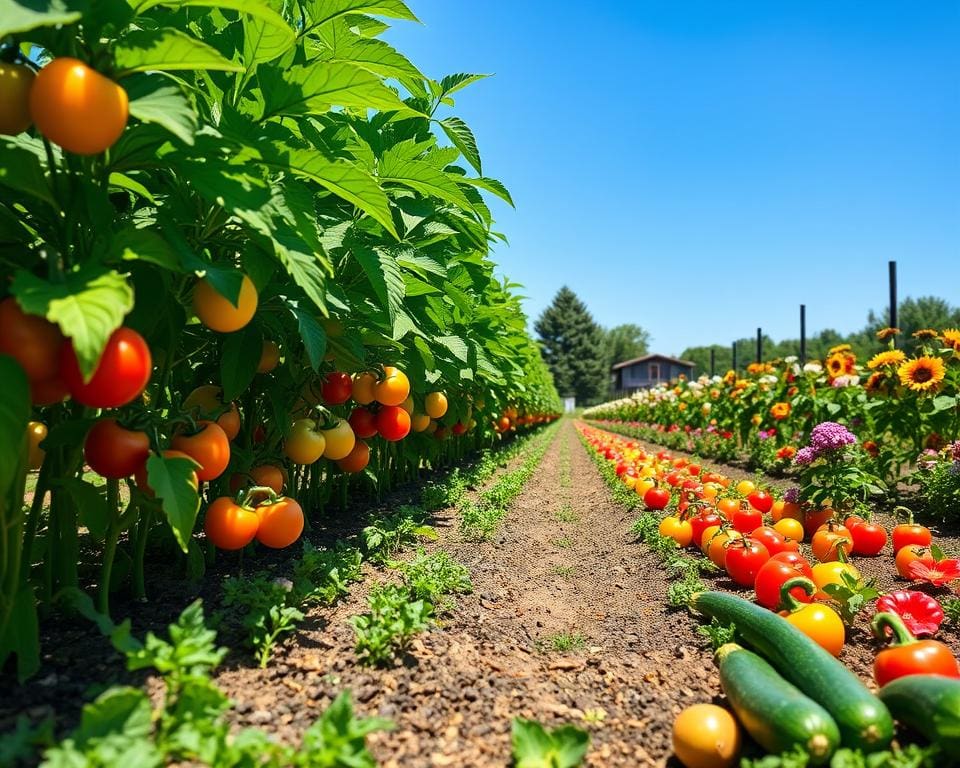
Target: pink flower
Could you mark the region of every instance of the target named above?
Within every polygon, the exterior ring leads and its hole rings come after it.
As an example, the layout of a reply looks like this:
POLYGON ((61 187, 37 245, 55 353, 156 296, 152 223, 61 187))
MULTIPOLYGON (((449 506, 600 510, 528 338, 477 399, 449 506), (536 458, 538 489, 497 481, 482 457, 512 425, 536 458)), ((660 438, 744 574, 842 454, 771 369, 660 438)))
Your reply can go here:
POLYGON ((889 612, 897 614, 902 620, 913 636, 925 634, 934 635, 944 619, 944 613, 940 604, 935 598, 919 591, 907 590, 898 590, 882 596, 876 601, 876 612, 889 612))

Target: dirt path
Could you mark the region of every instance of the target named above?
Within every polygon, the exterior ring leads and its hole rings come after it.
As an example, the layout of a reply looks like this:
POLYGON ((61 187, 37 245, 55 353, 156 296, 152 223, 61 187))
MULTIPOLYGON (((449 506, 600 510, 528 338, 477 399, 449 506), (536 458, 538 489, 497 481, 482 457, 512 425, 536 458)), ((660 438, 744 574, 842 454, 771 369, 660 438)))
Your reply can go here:
POLYGON ((564 423, 542 463, 508 513, 505 524, 490 543, 463 543, 454 519, 441 519, 439 545, 470 569, 474 587, 440 628, 419 637, 403 666, 383 671, 358 667, 353 651, 353 633, 344 621, 363 609, 368 584, 362 585, 334 611, 302 627, 296 644, 271 670, 224 670, 218 681, 238 703, 238 724, 256 724, 293 741, 341 689, 352 688, 359 712, 393 718, 396 730, 370 737, 371 748, 382 766, 507 766, 510 761, 510 726, 514 716, 531 717, 551 726, 569 722, 591 729, 594 738, 587 765, 603 767, 661 765, 669 754, 669 727, 675 713, 685 704, 710 700, 718 691, 712 665, 702 662, 704 644, 686 615, 665 610, 666 583, 653 558, 630 540, 628 513, 614 503, 570 423, 564 423))

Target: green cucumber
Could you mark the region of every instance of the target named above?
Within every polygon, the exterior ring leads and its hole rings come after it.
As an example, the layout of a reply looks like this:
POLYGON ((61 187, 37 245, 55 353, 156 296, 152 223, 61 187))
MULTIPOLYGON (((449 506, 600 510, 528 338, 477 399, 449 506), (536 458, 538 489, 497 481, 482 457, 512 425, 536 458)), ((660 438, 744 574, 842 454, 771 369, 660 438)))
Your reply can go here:
POLYGON ((915 674, 895 679, 880 689, 879 697, 886 704, 896 720, 908 726, 941 747, 945 756, 954 756, 954 760, 960 760, 960 679, 935 675, 915 674))
POLYGON ((812 766, 826 763, 839 745, 840 736, 837 724, 826 710, 784 679, 763 658, 735 643, 729 643, 722 646, 717 653, 722 688, 739 720, 752 738, 770 753, 779 754, 793 750, 799 746, 810 756, 812 766))
POLYGON ((725 625, 734 624, 739 636, 769 662, 785 678, 829 712, 839 727, 842 743, 846 746, 870 752, 886 749, 893 737, 893 720, 888 709, 845 665, 777 614, 733 594, 711 591, 694 595, 690 606, 702 615, 716 618, 725 625))

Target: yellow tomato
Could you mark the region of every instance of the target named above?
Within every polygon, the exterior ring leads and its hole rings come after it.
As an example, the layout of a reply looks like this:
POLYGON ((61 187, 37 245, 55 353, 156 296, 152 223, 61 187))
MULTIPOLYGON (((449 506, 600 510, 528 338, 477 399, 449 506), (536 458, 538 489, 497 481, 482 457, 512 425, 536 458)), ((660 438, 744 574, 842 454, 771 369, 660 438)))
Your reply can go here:
POLYGON ((813 579, 819 591, 815 594, 816 599, 830 599, 830 596, 822 588, 828 584, 843 584, 841 574, 845 571, 855 578, 860 579, 860 573, 853 564, 836 561, 830 562, 818 563, 812 567, 813 579))
POLYGON ((686 708, 674 721, 672 732, 673 749, 676 756, 686 768, 728 768, 737 762, 741 746, 741 735, 736 719, 726 710, 713 704, 698 704, 686 708))
POLYGON ((444 393, 438 392, 432 392, 427 395, 425 399, 425 411, 431 418, 438 419, 442 418, 447 413, 448 403, 447 398, 444 393))
POLYGON ((648 477, 643 477, 635 484, 635 492, 642 497, 647 491, 656 486, 656 482, 652 479, 648 477))
POLYGON ((756 490, 756 484, 749 480, 742 480, 736 484, 736 491, 743 496, 746 496, 756 490))
POLYGON ((834 656, 839 656, 845 642, 845 629, 842 619, 833 609, 825 605, 814 603, 804 605, 795 611, 786 615, 786 620, 834 656))
POLYGON ((429 426, 432 418, 426 414, 413 413, 411 421, 411 425, 412 431, 417 433, 424 432, 429 426))
POLYGON ((673 514, 662 519, 659 525, 659 532, 661 536, 672 538, 680 547, 685 547, 689 545, 692 539, 692 527, 689 521, 683 520, 673 514))
POLYGON ((798 542, 802 542, 804 537, 804 529, 802 523, 795 519, 783 517, 773 525, 773 528, 784 536, 790 539, 798 542))

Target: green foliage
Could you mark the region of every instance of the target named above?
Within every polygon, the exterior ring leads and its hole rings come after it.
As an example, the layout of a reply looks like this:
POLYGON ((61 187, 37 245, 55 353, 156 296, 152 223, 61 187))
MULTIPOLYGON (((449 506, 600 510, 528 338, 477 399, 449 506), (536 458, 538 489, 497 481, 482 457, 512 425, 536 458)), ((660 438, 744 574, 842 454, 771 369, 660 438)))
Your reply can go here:
MULTIPOLYGON (((848 748, 841 748, 831 758, 828 768, 938 768, 942 763, 940 751, 936 746, 921 747, 915 744, 909 744, 904 746, 867 754, 848 748)), ((740 768, 807 768, 810 764, 809 755, 799 748, 780 755, 772 755, 756 758, 743 758, 740 763, 740 768)))
POLYGON ((282 635, 293 632, 304 616, 298 605, 292 604, 299 596, 293 594, 293 583, 263 575, 248 577, 231 577, 224 582, 224 605, 240 612, 242 624, 247 633, 247 640, 255 651, 260 668, 265 668, 270 660, 275 644, 282 635))
POLYGON ((857 615, 879 597, 880 593, 876 586, 876 579, 864 581, 845 571, 840 573, 842 584, 826 584, 823 589, 837 605, 838 611, 847 625, 852 625, 857 615))
POLYGON ((422 599, 412 600, 409 589, 395 585, 379 585, 372 589, 368 597, 369 612, 351 617, 350 621, 354 628, 356 639, 355 649, 361 662, 373 666, 386 666, 406 650, 415 635, 427 629, 430 625, 434 612, 432 603, 422 599))
POLYGON ((538 648, 541 652, 551 651, 563 653, 582 650, 585 646, 586 642, 586 638, 583 634, 576 632, 564 632, 551 635, 537 644, 538 648))
POLYGON ((514 718, 512 729, 513 758, 515 768, 576 768, 582 765, 590 745, 590 736, 588 732, 570 725, 565 725, 549 730, 536 721, 514 718))
POLYGON ((941 454, 935 457, 922 457, 919 466, 912 479, 918 486, 918 492, 924 512, 932 519, 947 522, 960 520, 960 460, 955 458, 952 446, 948 446, 941 454))
POLYGON ((147 694, 136 688, 115 686, 84 707, 80 724, 67 738, 49 748, 44 755, 43 768, 106 768, 118 765, 159 766, 177 763, 197 763, 216 767, 241 766, 323 768, 372 768, 376 765, 365 744, 366 734, 391 727, 387 720, 355 718, 348 694, 343 692, 305 733, 299 748, 280 745, 258 730, 246 729, 234 734, 225 716, 232 704, 209 677, 226 652, 215 645, 216 633, 206 626, 200 600, 185 609, 176 623, 170 626, 168 641, 150 633, 142 644, 111 627, 108 617, 100 615, 99 624, 113 636, 115 647, 126 655, 129 670, 153 668, 164 681, 164 697, 156 710, 147 694))
POLYGON ((557 391, 562 397, 575 396, 579 404, 586 405, 597 402, 608 393, 610 377, 606 354, 603 329, 595 322, 584 304, 571 289, 565 286, 558 292, 550 306, 545 309, 535 323, 535 329, 542 347, 544 359, 553 376, 557 391))
POLYGON ((442 549, 428 555, 422 548, 418 548, 416 555, 411 561, 394 563, 393 566, 400 572, 412 598, 416 600, 424 600, 433 604, 438 614, 449 611, 453 606, 453 600, 446 596, 454 594, 469 594, 472 590, 472 583, 467 569, 442 549))
POLYGON ((629 323, 615 326, 604 330, 605 365, 608 372, 613 364, 636 358, 647 354, 651 338, 649 332, 635 324, 629 323))
POLYGON ((725 626, 713 616, 709 624, 701 624, 696 628, 697 633, 706 636, 710 641, 711 646, 715 651, 726 643, 735 642, 736 637, 735 626, 732 624, 725 626))
POLYGON ((364 528, 362 534, 367 558, 376 563, 386 563, 403 548, 414 542, 419 538, 436 539, 436 532, 432 527, 424 524, 426 517, 425 511, 418 507, 405 505, 364 528))

